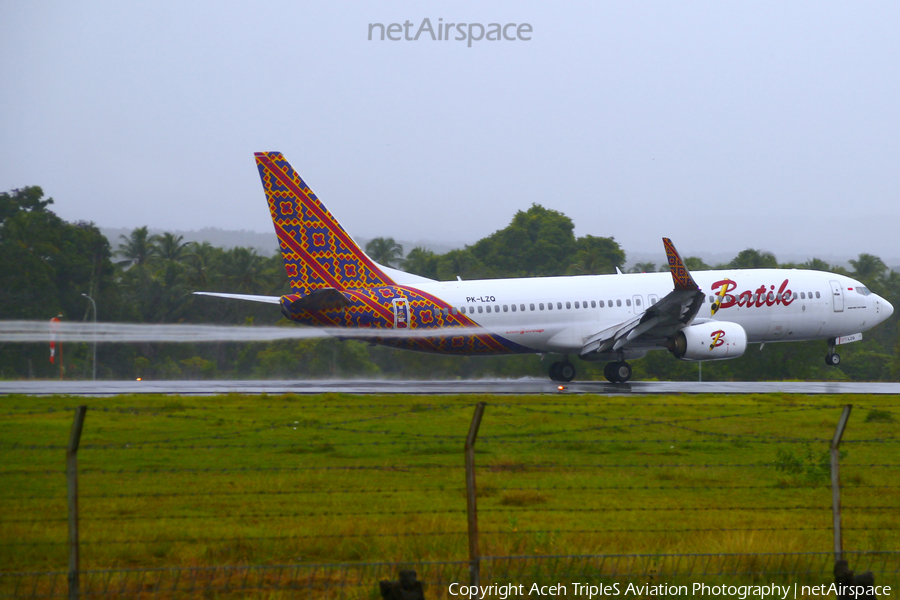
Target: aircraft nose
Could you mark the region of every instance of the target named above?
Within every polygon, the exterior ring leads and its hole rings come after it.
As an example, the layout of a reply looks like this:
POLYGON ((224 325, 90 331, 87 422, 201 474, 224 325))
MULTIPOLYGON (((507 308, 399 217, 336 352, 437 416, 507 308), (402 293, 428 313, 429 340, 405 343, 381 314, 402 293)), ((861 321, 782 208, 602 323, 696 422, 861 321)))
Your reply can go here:
POLYGON ((892 304, 883 298, 880 299, 883 304, 882 313, 883 320, 887 320, 893 314, 894 310, 892 304))

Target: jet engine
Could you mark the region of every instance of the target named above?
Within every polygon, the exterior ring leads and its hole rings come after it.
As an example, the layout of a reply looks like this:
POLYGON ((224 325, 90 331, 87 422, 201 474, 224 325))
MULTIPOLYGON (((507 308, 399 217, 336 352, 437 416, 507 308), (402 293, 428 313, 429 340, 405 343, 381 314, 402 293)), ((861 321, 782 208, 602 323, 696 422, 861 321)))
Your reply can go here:
POLYGON ((747 348, 747 336, 745 330, 739 325, 731 322, 712 321, 690 326, 679 331, 666 342, 666 347, 677 359, 693 361, 730 359, 741 356, 747 348))

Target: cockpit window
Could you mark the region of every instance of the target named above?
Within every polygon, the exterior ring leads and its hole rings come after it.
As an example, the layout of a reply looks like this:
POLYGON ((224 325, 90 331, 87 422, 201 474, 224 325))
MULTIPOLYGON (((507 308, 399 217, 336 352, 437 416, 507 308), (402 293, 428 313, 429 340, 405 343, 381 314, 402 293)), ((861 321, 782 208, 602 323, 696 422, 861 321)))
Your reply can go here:
POLYGON ((866 296, 871 294, 872 292, 865 287, 863 286, 858 286, 854 289, 862 295, 866 296))

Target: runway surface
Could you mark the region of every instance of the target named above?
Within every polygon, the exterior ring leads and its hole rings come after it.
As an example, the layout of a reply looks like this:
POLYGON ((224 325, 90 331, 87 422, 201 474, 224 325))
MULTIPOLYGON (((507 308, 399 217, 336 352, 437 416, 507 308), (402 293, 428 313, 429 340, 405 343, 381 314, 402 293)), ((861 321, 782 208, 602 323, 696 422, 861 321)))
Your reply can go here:
POLYGON ((730 394, 774 393, 817 394, 900 394, 900 383, 797 382, 632 382, 623 385, 592 381, 566 383, 563 390, 558 389, 559 384, 543 379, 428 381, 363 380, 304 380, 254 381, 239 380, 197 381, 0 381, 0 394, 59 395, 173 394, 202 395, 230 393, 253 394, 311 394, 330 393, 369 394, 539 394, 582 393, 617 395, 642 394, 698 394, 707 393, 730 394))

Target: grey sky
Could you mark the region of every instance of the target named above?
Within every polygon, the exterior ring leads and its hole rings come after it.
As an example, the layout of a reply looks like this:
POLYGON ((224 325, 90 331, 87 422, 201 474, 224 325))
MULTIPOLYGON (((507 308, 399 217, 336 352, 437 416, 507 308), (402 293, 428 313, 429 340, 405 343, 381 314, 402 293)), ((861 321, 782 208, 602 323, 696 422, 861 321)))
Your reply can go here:
POLYGON ((900 230, 900 5, 895 2, 511 2, 433 2, 139 2, 0 2, 0 82, 0 190, 39 184, 56 200, 54 209, 67 220, 90 220, 107 227, 218 228, 268 231, 271 227, 251 153, 260 150, 281 150, 352 235, 472 242, 508 224, 513 213, 536 202, 572 217, 578 234, 614 236, 628 252, 661 250, 660 236, 672 237, 683 254, 761 248, 782 254, 854 256, 867 251, 900 263, 895 231, 900 230), (533 40, 509 42, 367 41, 368 23, 419 22, 426 17, 435 22, 531 23, 533 40))

